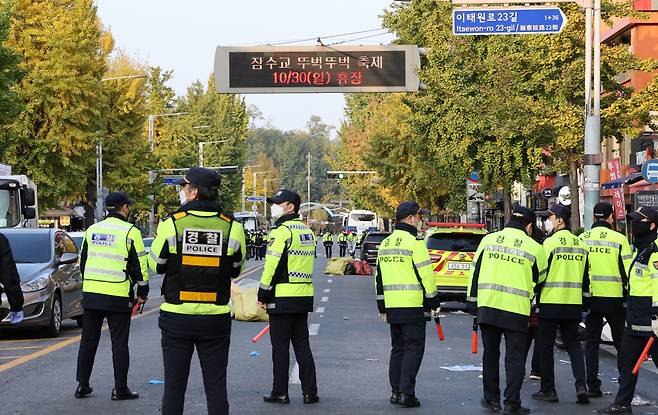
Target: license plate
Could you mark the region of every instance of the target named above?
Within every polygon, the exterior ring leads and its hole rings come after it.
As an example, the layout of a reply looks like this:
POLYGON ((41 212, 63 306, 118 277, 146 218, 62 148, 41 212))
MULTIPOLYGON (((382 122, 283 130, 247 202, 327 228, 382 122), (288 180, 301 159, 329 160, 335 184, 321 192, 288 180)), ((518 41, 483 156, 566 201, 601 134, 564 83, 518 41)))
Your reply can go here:
POLYGON ((449 263, 448 266, 448 270, 459 271, 469 271, 470 269, 470 263, 449 263))

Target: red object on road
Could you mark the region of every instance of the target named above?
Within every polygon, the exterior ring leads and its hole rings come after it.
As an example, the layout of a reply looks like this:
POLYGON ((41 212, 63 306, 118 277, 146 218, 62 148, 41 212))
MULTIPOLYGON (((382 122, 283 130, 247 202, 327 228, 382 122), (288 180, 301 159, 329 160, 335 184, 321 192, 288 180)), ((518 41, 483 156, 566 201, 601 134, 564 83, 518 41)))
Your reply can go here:
POLYGON ((474 317, 473 321, 471 345, 472 352, 473 354, 477 354, 478 333, 477 332, 478 330, 477 317, 474 317))
POLYGON ((139 303, 135 303, 135 304, 132 309, 132 312, 131 317, 136 315, 139 310, 141 305, 139 303))
POLYGON ((632 375, 637 375, 642 364, 645 360, 647 360, 649 352, 654 342, 655 338, 655 337, 652 336, 648 341, 634 368, 632 373, 634 374, 632 375))
POLYGON ((263 336, 269 332, 270 328, 270 327, 268 324, 264 329, 259 332, 254 338, 251 339, 252 343, 257 343, 263 336))
POLYGON ((435 315, 434 319, 439 340, 442 341, 446 340, 445 339, 445 338, 440 321, 438 314, 436 315, 435 315))

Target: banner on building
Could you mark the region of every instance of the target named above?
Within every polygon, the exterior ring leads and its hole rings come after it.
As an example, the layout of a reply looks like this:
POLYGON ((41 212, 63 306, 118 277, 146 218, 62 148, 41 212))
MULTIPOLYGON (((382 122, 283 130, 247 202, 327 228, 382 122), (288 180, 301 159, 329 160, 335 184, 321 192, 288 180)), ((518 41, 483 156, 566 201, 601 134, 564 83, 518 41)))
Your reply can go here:
POLYGON ((626 219, 626 211, 623 192, 623 188, 616 188, 612 190, 613 204, 615 211, 615 217, 617 221, 622 221, 626 219))
POLYGON ((613 159, 607 160, 607 164, 609 179, 609 181, 613 181, 618 180, 622 178, 621 173, 621 165, 620 160, 619 158, 615 158, 613 159))

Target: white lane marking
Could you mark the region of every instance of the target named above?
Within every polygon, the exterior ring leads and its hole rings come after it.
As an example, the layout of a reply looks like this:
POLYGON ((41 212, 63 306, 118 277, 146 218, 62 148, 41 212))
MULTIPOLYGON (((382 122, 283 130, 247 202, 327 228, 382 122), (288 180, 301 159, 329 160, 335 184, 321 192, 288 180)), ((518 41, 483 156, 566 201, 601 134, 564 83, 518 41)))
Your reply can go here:
POLYGON ((314 323, 316 324, 311 324, 309 327, 309 336, 314 336, 318 334, 319 329, 320 325, 319 323, 314 323))
POLYGON ((328 279, 327 281, 328 283, 332 283, 334 281, 332 279, 328 279))
POLYGON ((328 297, 326 296, 325 296, 321 298, 321 302, 326 302, 328 301, 328 297))
POLYGON ((330 289, 324 289, 323 293, 324 291, 324 293, 328 293, 332 290, 330 289))
POLYGON ((325 307, 318 307, 316 311, 318 313, 324 313, 325 309, 325 307))
POLYGON ((297 363, 295 363, 295 364, 290 375, 289 382, 291 384, 301 384, 300 378, 299 375, 299 367, 297 363))

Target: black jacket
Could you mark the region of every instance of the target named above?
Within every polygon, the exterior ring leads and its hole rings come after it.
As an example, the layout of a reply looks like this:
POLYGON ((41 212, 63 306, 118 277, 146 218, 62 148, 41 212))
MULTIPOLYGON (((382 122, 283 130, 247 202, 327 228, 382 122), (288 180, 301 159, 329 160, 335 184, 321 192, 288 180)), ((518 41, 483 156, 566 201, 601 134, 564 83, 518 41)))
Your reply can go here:
POLYGON ((10 306, 10 311, 14 312, 22 310, 24 301, 23 294, 21 288, 20 278, 11 251, 8 239, 4 235, 0 233, 0 296, 4 291, 7 295, 10 306))

